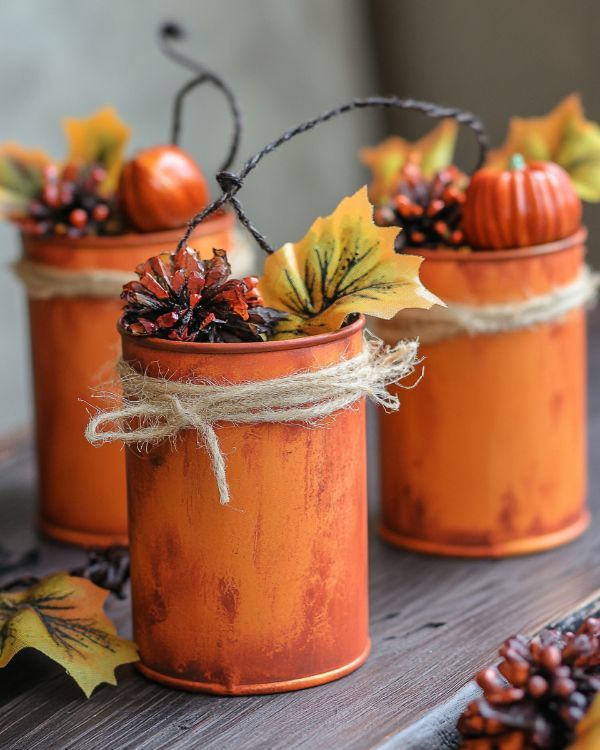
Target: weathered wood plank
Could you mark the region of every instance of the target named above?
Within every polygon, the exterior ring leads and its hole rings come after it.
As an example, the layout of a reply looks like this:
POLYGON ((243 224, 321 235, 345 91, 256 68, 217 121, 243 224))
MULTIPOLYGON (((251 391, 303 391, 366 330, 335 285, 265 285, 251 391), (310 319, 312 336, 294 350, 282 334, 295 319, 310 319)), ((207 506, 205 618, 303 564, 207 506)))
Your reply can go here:
MULTIPOLYGON (((401 731, 454 696, 478 669, 493 660, 498 644, 512 631, 534 632, 547 622, 558 620, 600 588, 600 513, 584 538, 566 548, 537 556, 501 561, 473 561, 435 559, 392 549, 371 537, 371 631, 374 648, 369 662, 356 673, 336 683, 292 694, 242 698, 219 698, 172 691, 145 680, 130 667, 121 668, 119 688, 102 687, 89 702, 84 700, 65 676, 33 654, 25 654, 0 673, 0 747, 12 750, 131 748, 150 750, 199 748, 249 750, 295 748, 360 750, 397 746, 393 741, 401 731)), ((0 543, 24 549, 36 541, 31 531, 33 515, 33 478, 31 456, 21 448, 5 462, 0 482, 0 543)), ((591 502, 599 511, 600 465, 600 347, 592 348, 590 378, 591 502)), ((34 572, 55 570, 75 564, 82 553, 43 542, 41 561, 34 572)), ((123 633, 129 632, 128 603, 112 601, 109 608, 123 633)), ((593 341, 600 342, 600 311, 592 317, 593 341)))

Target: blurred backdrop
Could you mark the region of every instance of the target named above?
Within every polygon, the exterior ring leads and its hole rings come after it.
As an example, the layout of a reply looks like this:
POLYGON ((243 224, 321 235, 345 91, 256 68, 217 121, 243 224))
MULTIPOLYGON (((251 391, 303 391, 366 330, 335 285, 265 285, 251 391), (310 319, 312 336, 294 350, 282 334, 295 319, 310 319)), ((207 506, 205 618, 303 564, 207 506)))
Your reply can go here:
MULTIPOLYGON (((188 51, 226 78, 237 92, 245 115, 245 129, 239 163, 287 128, 349 98, 374 93, 395 93, 468 108, 482 116, 496 145, 503 140, 509 115, 543 115, 570 91, 581 91, 589 118, 600 121, 600 100, 596 94, 600 9, 595 0, 503 0, 502 4, 472 0, 221 0, 124 0, 99 3, 94 0, 24 0, 0 3, 0 98, 0 141, 16 140, 28 147, 39 146, 58 157, 65 149, 60 120, 65 116, 84 116, 110 102, 133 128, 133 149, 168 141, 172 97, 187 75, 159 53, 155 33, 160 22, 174 18, 189 27, 188 51)), ((369 177, 356 158, 358 148, 394 131, 413 139, 431 126, 416 116, 364 112, 351 114, 300 138, 266 160, 249 179, 242 197, 249 214, 274 245, 299 238, 317 215, 331 212, 341 197, 356 190, 369 177)), ((19 241, 13 226, 1 224, 2 263, 0 269, 0 345, 2 353, 0 435, 30 423, 27 328, 24 293, 11 274, 10 264, 19 254, 19 241)), ((207 175, 214 171, 222 159, 231 130, 227 110, 218 93, 200 90, 187 104, 182 145, 196 157, 207 175)), ((600 236, 600 206, 587 206, 591 259, 600 265, 600 252, 593 237, 600 236)), ((470 168, 475 153, 467 134, 459 149, 461 167, 470 168)))

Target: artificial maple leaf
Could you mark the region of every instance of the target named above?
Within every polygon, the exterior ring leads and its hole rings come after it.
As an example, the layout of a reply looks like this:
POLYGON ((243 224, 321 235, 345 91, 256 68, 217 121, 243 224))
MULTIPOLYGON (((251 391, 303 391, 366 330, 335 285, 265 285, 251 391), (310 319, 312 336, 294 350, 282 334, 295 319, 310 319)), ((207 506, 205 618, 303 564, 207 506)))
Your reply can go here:
POLYGON ((67 162, 83 165, 97 164, 106 170, 106 177, 102 185, 102 189, 105 195, 115 190, 122 167, 125 146, 130 136, 131 130, 120 118, 112 106, 106 106, 88 117, 80 119, 70 118, 64 118, 63 125, 70 147, 67 162))
POLYGON ((600 695, 597 695, 584 717, 577 726, 576 730, 577 738, 575 742, 569 746, 568 750, 598 750, 600 747, 600 695))
POLYGON ((365 147, 360 152, 361 161, 372 170, 373 179, 369 189, 369 196, 374 204, 380 205, 389 201, 395 191, 396 183, 405 164, 409 161, 419 164, 424 177, 431 178, 438 171, 450 165, 453 160, 458 129, 456 122, 451 119, 444 119, 427 134, 416 142, 410 142, 398 136, 391 136, 375 147, 365 147))
POLYGON ((12 592, 0 592, 0 668, 5 667, 18 652, 26 648, 33 648, 45 654, 63 667, 88 697, 100 683, 117 684, 114 671, 117 666, 139 660, 135 644, 119 637, 114 626, 104 613, 103 604, 109 593, 87 580, 59 573, 47 577, 24 591, 12 592))
POLYGON ((516 153, 520 154, 528 161, 553 161, 563 167, 570 175, 578 195, 583 199, 592 202, 600 202, 600 127, 595 123, 585 119, 583 108, 579 95, 573 94, 566 98, 546 116, 527 118, 514 117, 510 120, 508 137, 502 147, 490 153, 487 164, 496 168, 503 169, 507 167, 512 156, 516 153))
POLYGON ((398 233, 398 228, 376 226, 373 222, 373 207, 367 196, 367 190, 365 186, 354 195, 343 199, 331 216, 318 218, 303 239, 296 243, 287 243, 266 259, 259 289, 266 305, 288 313, 286 318, 276 323, 275 338, 290 338, 338 330, 350 314, 361 313, 388 319, 405 307, 428 308, 441 301, 421 285, 418 273, 422 258, 394 253, 394 242, 398 233))
POLYGON ((8 142, 0 146, 0 218, 19 219, 26 215, 30 200, 39 193, 43 185, 45 168, 51 163, 50 158, 43 151, 35 149, 26 149, 13 142, 8 142))

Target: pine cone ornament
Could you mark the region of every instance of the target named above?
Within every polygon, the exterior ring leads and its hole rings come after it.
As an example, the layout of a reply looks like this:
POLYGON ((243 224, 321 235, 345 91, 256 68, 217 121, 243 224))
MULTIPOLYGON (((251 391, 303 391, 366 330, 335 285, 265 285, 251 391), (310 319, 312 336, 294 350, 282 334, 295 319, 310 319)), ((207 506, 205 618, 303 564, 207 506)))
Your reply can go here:
POLYGON ((531 640, 519 635, 509 638, 499 652, 502 660, 498 666, 485 669, 475 678, 484 692, 484 697, 470 704, 458 722, 458 728, 463 735, 462 750, 565 750, 575 740, 577 724, 583 719, 600 687, 600 619, 588 618, 576 633, 547 629, 531 640))
POLYGON ((441 246, 458 247, 464 243, 464 235, 462 229, 462 211, 468 179, 465 174, 452 165, 440 170, 431 179, 427 179, 422 173, 420 166, 414 162, 408 162, 402 170, 394 197, 390 203, 377 207, 374 213, 375 223, 381 226, 398 226, 402 228, 396 241, 396 251, 400 252, 406 247, 434 248, 441 246))
POLYGON ((65 166, 61 171, 54 165, 49 165, 44 168, 43 185, 40 192, 29 204, 27 218, 19 222, 23 231, 38 235, 65 235, 71 237, 118 233, 122 229, 114 208, 112 199, 102 194, 100 188, 106 177, 106 171, 100 165, 86 165, 82 167, 71 164, 65 166))
POLYGON ((128 547, 116 545, 103 549, 97 549, 91 548, 87 550, 87 562, 83 565, 70 571, 70 575, 80 576, 89 580, 96 585, 110 591, 120 599, 126 598, 125 587, 130 577, 130 561, 128 547))
POLYGON ((136 268, 139 280, 126 284, 121 296, 126 302, 121 324, 126 331, 133 335, 150 336, 188 342, 223 342, 264 341, 272 334, 276 322, 285 317, 284 313, 262 306, 262 300, 257 290, 258 278, 246 276, 243 280, 229 279, 231 271, 225 251, 214 249, 212 259, 202 260, 193 249, 188 247, 171 254, 166 253, 151 258, 136 268))

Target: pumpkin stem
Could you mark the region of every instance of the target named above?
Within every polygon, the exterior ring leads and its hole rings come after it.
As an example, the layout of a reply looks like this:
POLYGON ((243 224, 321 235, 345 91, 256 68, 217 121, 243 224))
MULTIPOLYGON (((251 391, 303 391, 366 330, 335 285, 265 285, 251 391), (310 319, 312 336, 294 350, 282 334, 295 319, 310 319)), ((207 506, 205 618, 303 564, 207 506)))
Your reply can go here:
POLYGON ((509 170, 516 170, 520 171, 526 169, 526 162, 522 154, 516 153, 511 156, 509 163, 509 170))
POLYGON ((182 87, 177 93, 174 101, 171 131, 171 144, 179 145, 182 118, 183 102, 188 93, 195 87, 204 83, 209 83, 221 91, 227 100, 233 120, 234 128, 231 144, 225 160, 218 171, 228 170, 236 156, 241 138, 242 118, 236 97, 227 83, 220 77, 192 58, 182 53, 174 47, 172 43, 184 39, 186 35, 184 29, 179 24, 172 22, 166 22, 159 27, 159 44, 165 55, 181 66, 191 70, 198 75, 182 87))

